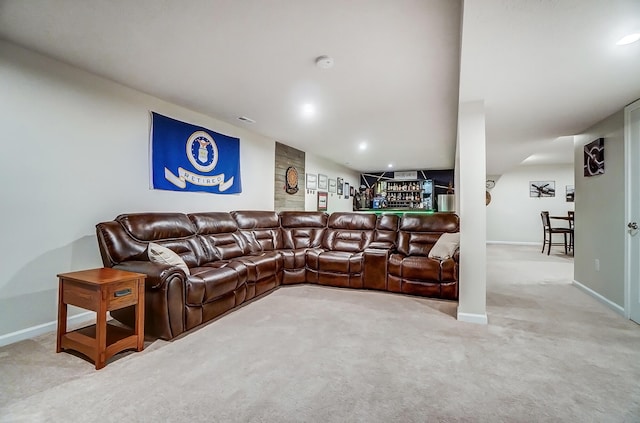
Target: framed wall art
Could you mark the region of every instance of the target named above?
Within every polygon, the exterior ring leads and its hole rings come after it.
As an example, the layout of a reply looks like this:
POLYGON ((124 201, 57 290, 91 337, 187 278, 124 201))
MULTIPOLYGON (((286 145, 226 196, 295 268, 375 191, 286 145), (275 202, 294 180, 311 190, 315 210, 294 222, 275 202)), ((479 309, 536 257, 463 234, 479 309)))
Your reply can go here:
POLYGON ((328 180, 328 192, 332 193, 336 193, 336 179, 332 179, 334 178, 328 180))
POLYGON ((542 198, 543 197, 555 197, 555 181, 531 181, 529 184, 530 197, 542 198))
POLYGON ((589 177, 604 174, 604 138, 599 138, 589 143, 584 146, 584 176, 589 177))
POLYGON ((319 191, 317 195, 318 197, 317 210, 320 211, 327 211, 328 207, 328 193, 326 192, 321 192, 319 191))
POLYGON ((572 185, 567 185, 566 188, 566 202, 574 202, 575 198, 575 187, 572 185))
POLYGON ((337 180, 337 194, 339 195, 343 195, 343 186, 344 182, 343 178, 338 177, 337 180))
POLYGON ((295 194, 299 191, 298 184, 298 173, 297 169, 293 166, 289 166, 285 173, 285 191, 289 194, 295 194))
POLYGON ((319 174, 318 175, 317 185, 319 190, 327 190, 328 184, 328 179, 327 175, 319 174))
POLYGON ((349 183, 345 182, 344 185, 344 198, 347 199, 349 198, 350 190, 350 188, 349 183))
POLYGON ((311 174, 307 173, 306 176, 306 189, 311 190, 316 190, 317 188, 317 175, 315 174, 311 174))

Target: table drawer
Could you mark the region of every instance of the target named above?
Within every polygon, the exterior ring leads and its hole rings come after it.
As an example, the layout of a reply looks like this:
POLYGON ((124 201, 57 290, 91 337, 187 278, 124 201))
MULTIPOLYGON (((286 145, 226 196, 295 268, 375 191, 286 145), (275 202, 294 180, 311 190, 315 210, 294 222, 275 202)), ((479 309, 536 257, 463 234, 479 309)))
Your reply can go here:
POLYGON ((113 284, 108 287, 107 292, 107 310, 116 310, 128 306, 137 304, 138 298, 138 280, 131 280, 113 284))
POLYGON ((62 299, 65 304, 69 304, 89 310, 97 311, 99 310, 100 292, 96 287, 72 280, 65 280, 60 289, 62 290, 62 299))

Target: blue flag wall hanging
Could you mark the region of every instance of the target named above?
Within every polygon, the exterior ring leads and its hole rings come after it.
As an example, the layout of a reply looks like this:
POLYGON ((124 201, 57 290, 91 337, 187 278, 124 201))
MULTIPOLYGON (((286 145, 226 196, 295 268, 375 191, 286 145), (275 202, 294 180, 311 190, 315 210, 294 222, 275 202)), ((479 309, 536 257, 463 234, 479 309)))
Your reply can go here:
POLYGON ((223 194, 235 194, 241 192, 239 139, 220 134, 208 129, 189 124, 152 112, 151 138, 152 188, 164 190, 183 191, 196 191, 223 194))

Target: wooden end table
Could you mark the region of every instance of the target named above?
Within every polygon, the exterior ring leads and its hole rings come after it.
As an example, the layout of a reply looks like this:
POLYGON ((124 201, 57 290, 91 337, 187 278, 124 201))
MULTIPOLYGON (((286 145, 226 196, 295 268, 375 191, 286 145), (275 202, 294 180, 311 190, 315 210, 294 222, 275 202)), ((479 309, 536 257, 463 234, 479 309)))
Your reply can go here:
POLYGON ((82 353, 94 361, 96 370, 103 368, 110 357, 127 349, 144 350, 144 288, 146 275, 137 273, 106 268, 88 270, 59 274, 58 317, 56 353, 69 348, 82 353), (67 308, 68 304, 96 312, 96 324, 67 333, 67 308), (117 310, 129 306, 135 306, 135 328, 132 330, 106 323, 107 311, 117 310))

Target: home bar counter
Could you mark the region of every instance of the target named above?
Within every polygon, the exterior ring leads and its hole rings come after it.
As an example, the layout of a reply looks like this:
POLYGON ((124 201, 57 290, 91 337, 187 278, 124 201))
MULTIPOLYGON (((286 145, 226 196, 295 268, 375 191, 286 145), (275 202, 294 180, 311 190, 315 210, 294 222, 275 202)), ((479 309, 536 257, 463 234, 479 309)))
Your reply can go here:
MULTIPOLYGON (((353 210, 357 212, 368 213, 373 213, 377 215, 388 214, 395 214, 401 216, 408 213, 417 214, 435 214, 439 212, 432 210, 423 209, 415 208, 379 208, 377 209, 365 209, 353 210)), ((448 213, 446 212, 440 212, 443 213, 448 213)))

